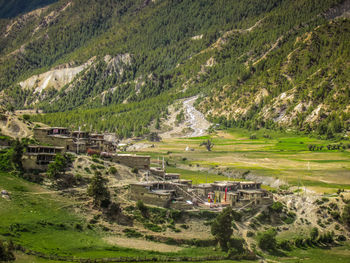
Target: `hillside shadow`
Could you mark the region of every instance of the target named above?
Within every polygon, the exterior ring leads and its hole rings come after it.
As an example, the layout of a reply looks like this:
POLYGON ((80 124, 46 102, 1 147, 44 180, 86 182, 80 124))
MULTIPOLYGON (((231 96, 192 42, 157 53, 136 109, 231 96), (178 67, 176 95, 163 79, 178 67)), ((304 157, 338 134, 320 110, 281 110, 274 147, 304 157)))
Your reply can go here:
POLYGON ((58 1, 59 0, 24 0, 26 1, 20 0, 0 0, 0 18, 12 18, 24 13, 30 12, 31 11, 48 5, 58 1))

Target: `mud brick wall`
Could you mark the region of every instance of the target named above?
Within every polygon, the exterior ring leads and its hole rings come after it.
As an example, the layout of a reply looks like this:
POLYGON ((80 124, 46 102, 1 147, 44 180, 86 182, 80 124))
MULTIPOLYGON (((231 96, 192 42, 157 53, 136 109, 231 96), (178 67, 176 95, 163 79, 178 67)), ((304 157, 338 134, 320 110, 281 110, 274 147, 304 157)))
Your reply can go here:
POLYGON ((147 204, 164 207, 169 203, 170 198, 170 194, 168 195, 159 195, 149 192, 149 191, 145 186, 139 185, 130 185, 130 190, 129 195, 130 199, 136 201, 140 200, 146 204, 147 204))
POLYGON ((150 165, 150 158, 149 156, 145 156, 127 155, 114 155, 112 159, 114 162, 119 163, 126 166, 133 168, 142 169, 149 169, 150 165))

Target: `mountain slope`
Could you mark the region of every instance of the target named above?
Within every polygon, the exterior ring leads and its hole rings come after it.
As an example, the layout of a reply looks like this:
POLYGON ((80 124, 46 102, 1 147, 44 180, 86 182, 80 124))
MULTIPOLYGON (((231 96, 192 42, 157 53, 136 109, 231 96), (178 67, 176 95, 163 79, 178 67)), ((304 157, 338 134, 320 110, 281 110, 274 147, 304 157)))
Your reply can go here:
POLYGON ((0 53, 0 86, 3 96, 2 104, 14 104, 17 108, 34 107, 43 109, 47 112, 66 112, 34 117, 51 124, 68 125, 85 124, 88 129, 112 130, 121 129, 120 133, 128 136, 148 132, 147 128, 151 123, 167 114, 167 108, 175 99, 200 94, 197 107, 212 120, 220 122, 228 126, 235 125, 252 128, 281 126, 316 131, 330 135, 348 130, 348 97, 349 55, 346 46, 349 39, 349 21, 336 17, 348 15, 350 0, 308 1, 304 0, 234 1, 112 1, 62 0, 36 12, 1 22, 8 25, 1 30, 0 53), (139 110, 152 113, 142 121, 143 128, 132 125, 120 125, 130 118, 139 121, 139 110), (129 117, 101 118, 102 112, 128 111, 129 117), (145 109, 159 103, 160 107, 157 112, 145 109))
POLYGON ((42 7, 50 4, 58 0, 28 0, 24 1, 18 0, 0 0, 0 18, 9 18, 14 17, 20 14, 29 12, 40 7, 42 7))

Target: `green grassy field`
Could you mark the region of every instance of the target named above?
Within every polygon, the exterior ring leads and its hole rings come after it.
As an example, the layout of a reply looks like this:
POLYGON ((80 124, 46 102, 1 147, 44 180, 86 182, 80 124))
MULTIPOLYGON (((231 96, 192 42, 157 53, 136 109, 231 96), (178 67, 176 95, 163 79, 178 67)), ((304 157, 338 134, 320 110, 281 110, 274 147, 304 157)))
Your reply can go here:
POLYGON ((302 249, 295 249, 292 251, 286 253, 286 256, 280 257, 267 256, 269 262, 278 262, 293 263, 297 262, 310 263, 342 263, 349 262, 350 256, 350 244, 346 243, 344 246, 340 246, 327 249, 314 248, 302 249))
MULTIPOLYGON (((220 131, 212 135, 194 138, 166 139, 162 142, 156 143, 154 148, 148 148, 143 150, 143 154, 150 154, 154 160, 163 156, 173 164, 185 169, 184 165, 195 167, 211 167, 226 168, 242 172, 249 171, 258 176, 267 176, 284 180, 291 184, 296 185, 299 180, 304 185, 317 192, 334 192, 339 188, 350 189, 350 153, 349 149, 343 150, 328 150, 326 146, 329 144, 334 144, 337 142, 323 140, 302 135, 297 135, 293 133, 283 133, 275 131, 260 130, 253 132, 242 129, 235 128, 224 131, 220 131), (211 139, 215 145, 211 152, 206 151, 205 147, 199 145, 201 141, 211 139), (324 146, 323 150, 315 151, 308 151, 308 144, 324 146), (194 151, 185 151, 186 147, 194 148, 194 151), (256 135, 257 139, 249 139, 252 134, 256 135), (267 133, 272 138, 264 138, 267 133)), ((184 171, 184 178, 193 180, 203 182, 203 177, 199 172, 197 175, 189 176, 184 171)), ((341 141, 346 146, 350 141, 341 141)), ((176 170, 169 168, 170 172, 176 170)))

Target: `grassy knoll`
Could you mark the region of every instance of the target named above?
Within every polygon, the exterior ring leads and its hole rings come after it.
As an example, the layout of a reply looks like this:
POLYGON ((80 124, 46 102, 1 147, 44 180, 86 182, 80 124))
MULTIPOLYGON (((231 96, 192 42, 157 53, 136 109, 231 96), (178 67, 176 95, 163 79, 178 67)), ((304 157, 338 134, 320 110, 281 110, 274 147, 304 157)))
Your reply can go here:
MULTIPOLYGON (((350 189, 350 153, 349 149, 343 150, 328 150, 326 146, 330 144, 340 143, 339 142, 329 141, 292 133, 282 133, 277 131, 261 130, 253 132, 236 128, 225 131, 218 131, 216 134, 194 138, 165 139, 163 142, 155 143, 155 148, 143 149, 144 153, 150 154, 154 158, 165 156, 172 164, 190 166, 228 168, 239 172, 250 171, 257 175, 268 176, 285 180, 292 184, 297 184, 299 177, 302 184, 311 188, 319 192, 334 192, 339 188, 350 189), (204 147, 199 146, 201 141, 211 139, 215 145, 211 152, 206 151, 204 147), (313 151, 308 151, 308 144, 323 146, 323 150, 313 151), (185 151, 187 146, 194 149, 194 151, 185 151), (257 139, 250 139, 253 133, 257 139)), ((199 173, 197 176, 187 176, 186 173, 184 178, 191 179, 202 182, 204 177, 199 173)), ((350 144, 350 140, 341 142, 345 145, 350 144)))

